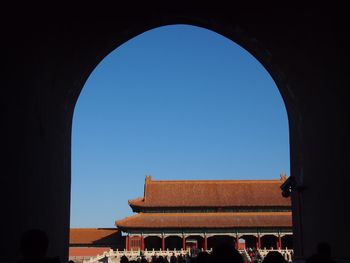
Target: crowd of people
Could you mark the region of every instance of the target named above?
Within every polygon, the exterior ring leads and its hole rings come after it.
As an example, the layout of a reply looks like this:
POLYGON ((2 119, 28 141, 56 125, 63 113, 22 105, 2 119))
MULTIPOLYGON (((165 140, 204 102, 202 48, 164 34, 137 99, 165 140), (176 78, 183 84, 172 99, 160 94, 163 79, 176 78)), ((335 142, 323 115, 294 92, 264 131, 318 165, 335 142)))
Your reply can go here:
MULTIPOLYGON (((259 251, 255 248, 249 248, 247 249, 247 253, 249 256, 250 262, 262 262, 264 257, 261 255, 259 251)), ((277 252, 282 255, 282 256, 287 262, 291 262, 293 258, 293 250, 288 251, 290 252, 283 251, 277 252)), ((271 252, 272 254, 272 251, 271 252)))
POLYGON ((276 251, 270 252, 263 259, 258 251, 250 250, 249 258, 243 254, 243 255, 231 245, 226 244, 222 244, 222 245, 215 247, 211 253, 204 251, 198 252, 200 253, 194 255, 189 253, 189 254, 175 256, 175 254, 169 257, 154 254, 149 260, 141 254, 137 259, 129 260, 126 256, 122 256, 119 263, 214 263, 218 262, 245 263, 252 263, 250 262, 259 263, 259 262, 266 263, 274 262, 279 263, 287 263, 282 254, 276 251))
MULTIPOLYGON (((173 254, 170 258, 161 256, 154 255, 150 260, 141 254, 140 257, 135 260, 129 260, 126 256, 122 256, 119 263, 199 263, 245 263, 249 262, 256 263, 285 263, 287 262, 282 254, 277 251, 270 251, 264 258, 260 257, 254 250, 248 252, 250 259, 242 254, 231 245, 227 244, 223 244, 214 248, 210 254, 204 251, 192 256, 189 254, 176 256, 173 254)), ((49 244, 48 237, 44 231, 34 229, 23 234, 20 249, 23 257, 17 263, 61 263, 58 257, 51 258, 47 258, 46 254, 49 244)), ((317 252, 306 260, 307 263, 336 263, 331 257, 331 248, 327 242, 320 242, 317 247, 317 252)))

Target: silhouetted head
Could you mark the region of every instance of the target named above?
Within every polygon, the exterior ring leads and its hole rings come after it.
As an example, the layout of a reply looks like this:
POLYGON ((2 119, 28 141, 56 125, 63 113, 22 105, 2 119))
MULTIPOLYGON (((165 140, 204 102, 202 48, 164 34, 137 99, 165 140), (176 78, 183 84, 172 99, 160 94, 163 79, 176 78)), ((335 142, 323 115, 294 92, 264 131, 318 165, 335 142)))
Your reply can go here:
POLYGON ((128 258, 124 255, 123 255, 120 260, 120 263, 128 263, 129 262, 128 258))
POLYGON ((326 242, 320 242, 319 244, 318 242, 317 249, 317 254, 318 254, 323 257, 326 258, 330 258, 331 256, 331 249, 330 245, 326 242))
POLYGON ((214 262, 218 262, 225 263, 223 262, 238 263, 244 263, 243 259, 239 252, 233 247, 233 245, 226 244, 222 244, 214 248, 212 253, 211 260, 214 263, 214 262))
POLYGON ((203 252, 198 253, 197 257, 197 261, 195 262, 200 263, 209 263, 210 261, 210 255, 206 252, 205 251, 203 252))
POLYGON ((32 229, 23 233, 21 238, 20 249, 23 257, 27 259, 43 259, 45 256, 48 248, 49 242, 48 238, 45 232, 41 230, 37 229, 32 229))
POLYGON ((170 262, 172 263, 176 263, 177 261, 177 259, 174 252, 173 254, 170 258, 170 262))
POLYGON ((282 254, 276 251, 270 251, 265 257, 263 261, 263 263, 286 263, 286 261, 282 255, 282 254))
POLYGON ((160 256, 158 257, 156 262, 159 263, 164 263, 165 261, 163 257, 164 256, 160 256))

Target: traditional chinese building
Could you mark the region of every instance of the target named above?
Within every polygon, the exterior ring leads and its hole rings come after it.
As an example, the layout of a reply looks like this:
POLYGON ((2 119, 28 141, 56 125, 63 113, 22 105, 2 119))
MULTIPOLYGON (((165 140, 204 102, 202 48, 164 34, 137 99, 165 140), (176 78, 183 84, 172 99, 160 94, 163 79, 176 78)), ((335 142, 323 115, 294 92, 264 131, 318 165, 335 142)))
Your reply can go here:
POLYGON ((144 196, 140 198, 129 200, 129 205, 137 214, 115 222, 117 228, 126 233, 125 244, 127 250, 174 249, 202 248, 206 250, 221 242, 228 242, 235 244, 236 248, 250 247, 263 248, 292 248, 292 229, 291 206, 290 198, 284 198, 281 194, 280 185, 286 180, 286 176, 281 176, 280 180, 189 180, 165 181, 152 180, 151 176, 146 176, 144 188, 144 196))

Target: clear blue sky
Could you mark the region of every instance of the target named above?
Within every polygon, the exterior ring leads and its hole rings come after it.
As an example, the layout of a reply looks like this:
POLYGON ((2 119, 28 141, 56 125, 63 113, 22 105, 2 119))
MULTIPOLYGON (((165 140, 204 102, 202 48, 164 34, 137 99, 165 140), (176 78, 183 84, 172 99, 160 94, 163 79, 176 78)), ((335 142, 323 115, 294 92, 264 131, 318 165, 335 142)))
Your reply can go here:
POLYGON ((114 227, 114 221, 133 214, 126 200, 143 196, 144 179, 146 174, 152 175, 154 179, 278 179, 281 172, 289 173, 289 143, 288 122, 284 102, 272 78, 259 62, 245 50, 230 40, 214 32, 201 28, 184 25, 177 25, 158 28, 144 33, 130 40, 109 54, 94 70, 85 84, 76 106, 73 119, 72 154, 71 227, 114 227))

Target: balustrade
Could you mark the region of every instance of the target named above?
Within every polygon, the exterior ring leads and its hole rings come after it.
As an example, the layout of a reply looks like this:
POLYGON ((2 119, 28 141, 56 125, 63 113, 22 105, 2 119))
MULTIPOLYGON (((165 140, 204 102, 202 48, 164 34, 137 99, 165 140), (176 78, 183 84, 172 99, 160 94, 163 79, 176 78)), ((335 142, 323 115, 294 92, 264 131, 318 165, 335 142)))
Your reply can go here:
MULTIPOLYGON (((159 256, 168 257, 169 260, 172 255, 176 256, 191 256, 191 252, 190 249, 184 250, 185 249, 176 250, 178 249, 170 250, 169 249, 163 250, 148 250, 146 249, 142 251, 140 250, 114 250, 110 249, 112 250, 107 251, 100 255, 98 255, 87 260, 83 260, 83 263, 100 263, 106 257, 108 263, 119 263, 122 256, 126 256, 129 260, 136 260, 141 256, 146 258, 150 263, 153 256, 159 256)), ((258 249, 257 251, 262 259, 266 256, 268 252, 273 251, 277 251, 282 254, 285 259, 289 262, 292 262, 292 258, 293 250, 291 249, 269 249, 263 248, 265 249, 258 249)), ((251 260, 248 252, 244 249, 238 251, 243 255, 249 260, 251 260)), ((201 249, 201 251, 205 251, 210 254, 213 250, 205 250, 201 249)))

